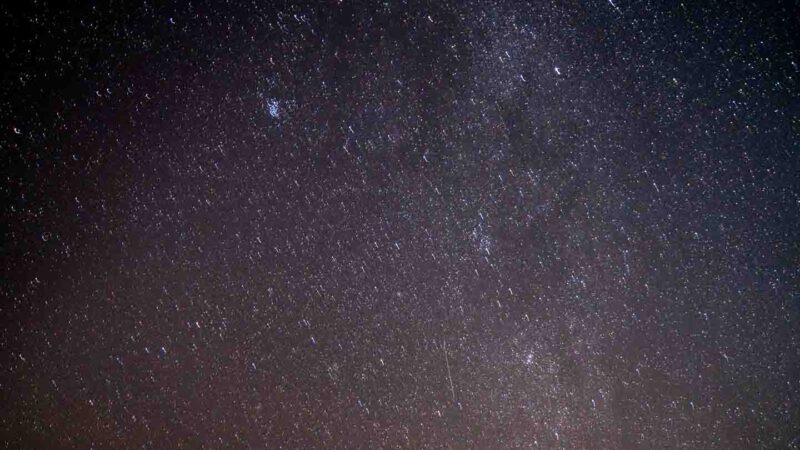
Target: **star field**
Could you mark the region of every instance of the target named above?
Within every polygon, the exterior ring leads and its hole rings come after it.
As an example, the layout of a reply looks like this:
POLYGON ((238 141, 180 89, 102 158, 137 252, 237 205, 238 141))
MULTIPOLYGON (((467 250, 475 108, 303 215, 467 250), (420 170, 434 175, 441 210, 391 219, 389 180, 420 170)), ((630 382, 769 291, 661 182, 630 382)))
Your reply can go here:
POLYGON ((1 44, 0 151, 3 235, 0 298, 0 442, 7 448, 472 448, 477 449, 800 448, 800 189, 797 6, 787 4, 613 1, 528 3, 498 0, 467 2, 165 2, 64 7, 52 1, 0 7, 0 22, 9 37, 1 44))

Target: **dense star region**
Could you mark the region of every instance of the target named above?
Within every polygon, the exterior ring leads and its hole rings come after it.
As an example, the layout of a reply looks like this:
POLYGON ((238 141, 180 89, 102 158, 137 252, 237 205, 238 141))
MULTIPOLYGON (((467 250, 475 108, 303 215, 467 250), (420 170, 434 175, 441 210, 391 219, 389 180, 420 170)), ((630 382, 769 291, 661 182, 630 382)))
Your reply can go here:
POLYGON ((0 441, 5 448, 69 448, 746 449, 800 448, 800 90, 798 5, 754 2, 568 1, 360 2, 343 0, 299 5, 285 2, 94 2, 95 6, 67 7, 56 1, 6 2, 0 9, 3 30, 0 94, 2 217, 0 312, 0 441))

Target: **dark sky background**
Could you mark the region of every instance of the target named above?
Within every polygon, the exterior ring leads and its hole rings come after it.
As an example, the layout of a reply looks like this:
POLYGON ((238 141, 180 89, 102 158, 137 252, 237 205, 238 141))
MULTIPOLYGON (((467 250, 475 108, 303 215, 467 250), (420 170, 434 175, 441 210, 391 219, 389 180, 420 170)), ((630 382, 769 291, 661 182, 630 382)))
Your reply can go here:
POLYGON ((0 88, 2 219, 0 310, 0 440, 5 448, 382 448, 755 449, 800 448, 800 68, 798 6, 794 4, 747 2, 643 2, 598 0, 554 2, 314 2, 313 6, 274 2, 119 3, 65 9, 58 1, 0 6, 2 84, 0 88))

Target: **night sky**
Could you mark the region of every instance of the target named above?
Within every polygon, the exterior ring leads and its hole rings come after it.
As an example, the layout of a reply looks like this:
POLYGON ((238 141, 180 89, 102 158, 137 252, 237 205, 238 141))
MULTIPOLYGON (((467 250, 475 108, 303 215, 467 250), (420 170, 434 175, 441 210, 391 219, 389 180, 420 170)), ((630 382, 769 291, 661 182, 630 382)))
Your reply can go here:
POLYGON ((60 2, 4 2, 0 22, 6 36, 0 45, 0 164, 2 207, 0 283, 0 442, 4 448, 545 449, 800 449, 800 9, 796 3, 579 1, 345 2, 284 2, 99 3, 65 8, 60 2))

